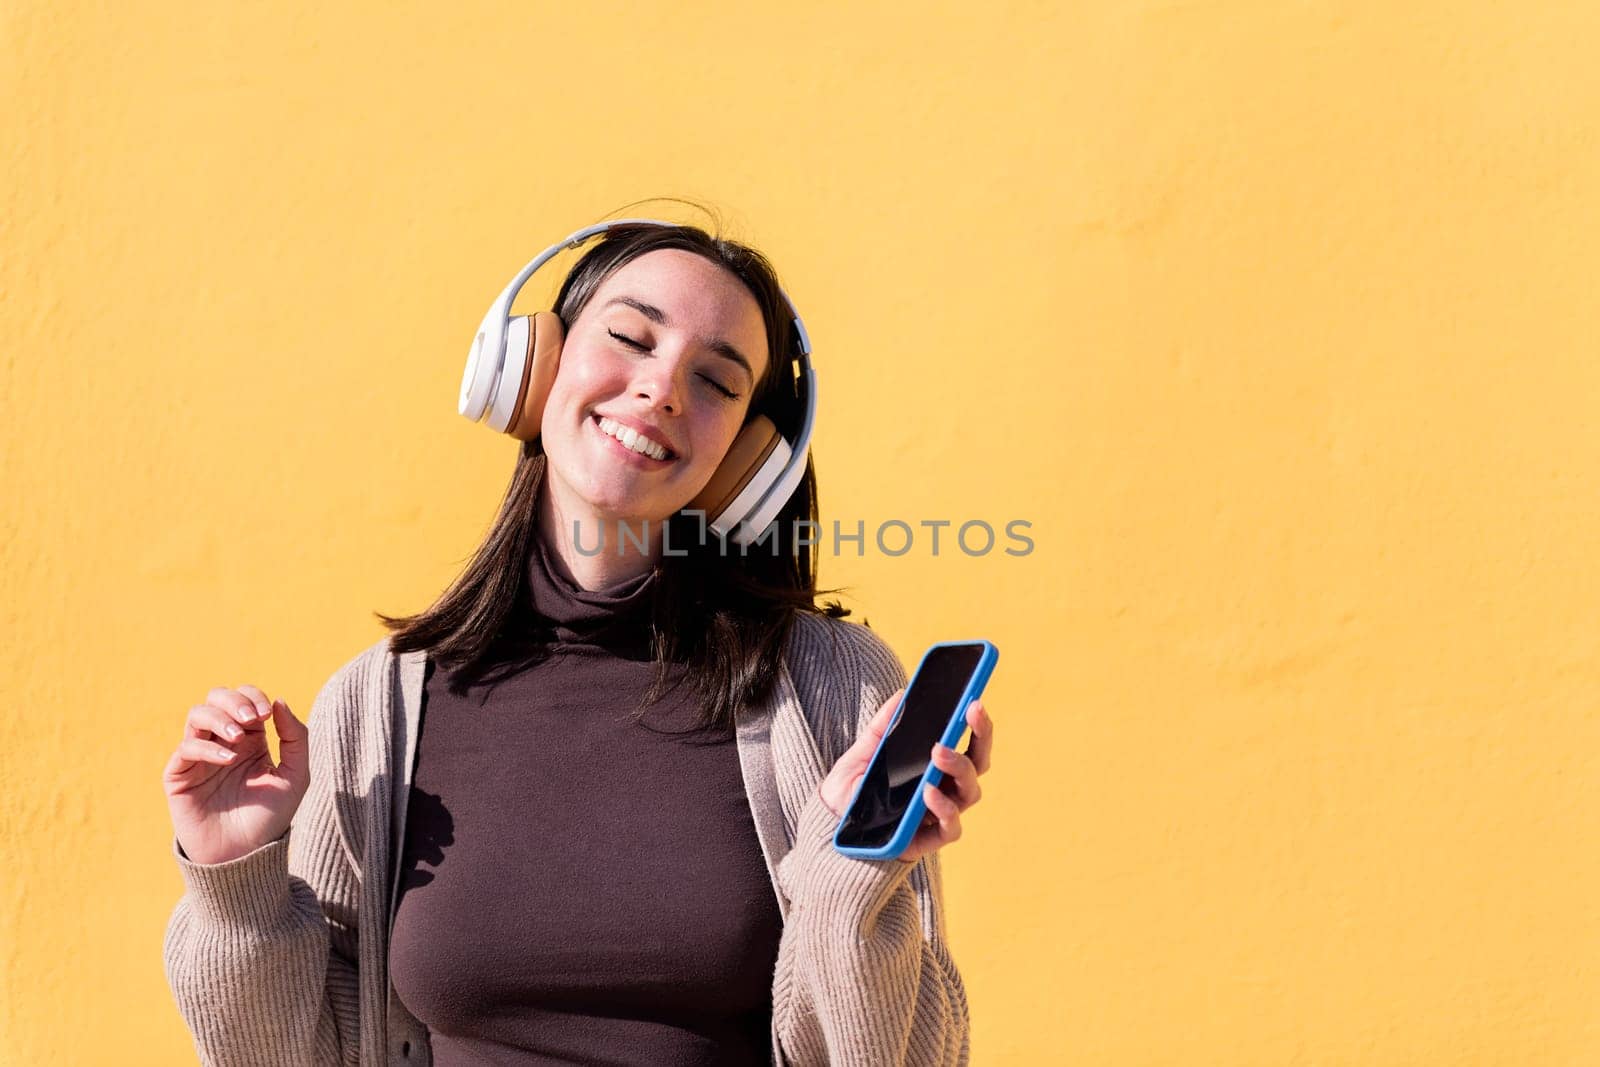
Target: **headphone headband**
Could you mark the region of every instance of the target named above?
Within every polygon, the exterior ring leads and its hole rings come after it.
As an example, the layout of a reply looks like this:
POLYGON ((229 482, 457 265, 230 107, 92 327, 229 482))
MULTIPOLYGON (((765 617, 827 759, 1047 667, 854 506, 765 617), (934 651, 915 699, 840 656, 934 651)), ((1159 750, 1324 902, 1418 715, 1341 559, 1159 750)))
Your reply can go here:
MULTIPOLYGON (((501 377, 505 372, 511 304, 534 273, 563 249, 576 249, 592 237, 619 225, 642 224, 678 229, 678 224, 647 218, 611 220, 582 228, 544 250, 517 273, 484 315, 474 341, 461 384, 457 411, 476 422, 481 419, 501 386, 501 377)), ((780 287, 797 334, 798 348, 792 356, 801 369, 795 385, 803 400, 803 418, 798 434, 789 447, 789 458, 768 489, 739 500, 738 513, 729 520, 733 539, 740 544, 750 544, 771 521, 797 488, 804 475, 815 420, 816 390, 809 335, 793 302, 780 287)), ((717 516, 711 516, 713 529, 722 534, 717 516)))

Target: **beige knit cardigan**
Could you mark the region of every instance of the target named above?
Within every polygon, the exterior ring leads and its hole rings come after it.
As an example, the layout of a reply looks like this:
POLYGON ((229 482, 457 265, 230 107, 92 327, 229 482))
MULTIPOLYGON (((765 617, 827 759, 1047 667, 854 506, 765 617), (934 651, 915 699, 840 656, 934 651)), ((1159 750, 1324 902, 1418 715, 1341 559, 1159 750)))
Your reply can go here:
MULTIPOLYGON (((194 864, 171 842, 186 890, 170 917, 164 940, 165 973, 203 1064, 224 1067, 304 1065, 429 1065, 429 1031, 398 1001, 388 977, 387 948, 396 906, 401 845, 419 727, 426 652, 392 654, 387 636, 339 668, 316 696, 309 717, 311 783, 288 831, 249 854, 221 864, 194 864)), ((831 846, 837 818, 822 802, 817 786, 866 721, 907 678, 899 659, 875 631, 844 620, 803 613, 797 616, 772 695, 740 712, 735 743, 757 833, 784 922, 773 981, 772 1061, 778 1065, 965 1065, 969 1058, 969 1015, 963 982, 947 947, 938 853, 911 863, 847 858, 831 846)))

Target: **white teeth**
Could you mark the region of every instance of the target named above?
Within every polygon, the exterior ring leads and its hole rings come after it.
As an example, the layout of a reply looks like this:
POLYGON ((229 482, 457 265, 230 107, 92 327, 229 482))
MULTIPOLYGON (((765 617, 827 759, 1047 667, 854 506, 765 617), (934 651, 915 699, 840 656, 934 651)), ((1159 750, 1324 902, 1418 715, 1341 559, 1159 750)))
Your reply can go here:
POLYGON ((601 430, 619 441, 631 450, 658 460, 664 460, 668 457, 666 451, 632 429, 606 417, 599 417, 598 423, 601 430))

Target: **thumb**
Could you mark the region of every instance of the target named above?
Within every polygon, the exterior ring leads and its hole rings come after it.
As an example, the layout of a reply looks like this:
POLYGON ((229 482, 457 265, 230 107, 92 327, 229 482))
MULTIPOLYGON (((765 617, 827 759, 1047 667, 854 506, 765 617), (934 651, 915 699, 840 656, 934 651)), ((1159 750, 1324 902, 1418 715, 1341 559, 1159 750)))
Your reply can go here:
POLYGON ((286 702, 279 699, 273 702, 273 724, 279 738, 279 762, 278 773, 293 784, 300 785, 309 781, 309 730, 294 716, 286 702))
POLYGON ((884 702, 858 735, 856 744, 870 751, 876 748, 901 705, 907 688, 904 684, 884 702))

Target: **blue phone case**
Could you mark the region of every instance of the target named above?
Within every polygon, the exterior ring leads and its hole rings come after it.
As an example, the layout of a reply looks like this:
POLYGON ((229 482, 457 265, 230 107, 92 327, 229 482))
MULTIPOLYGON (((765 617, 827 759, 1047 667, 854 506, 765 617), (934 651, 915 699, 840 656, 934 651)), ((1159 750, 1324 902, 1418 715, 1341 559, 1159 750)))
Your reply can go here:
MULTIPOLYGON (((904 697, 856 787, 834 832, 833 845, 840 853, 857 858, 879 860, 896 858, 911 842, 927 810, 922 796, 927 785, 939 786, 944 774, 931 760, 901 821, 889 842, 879 848, 860 848, 839 844, 839 833, 856 801, 861 789, 880 757, 891 733, 904 709, 904 697)), ((981 645, 983 652, 965 690, 956 703, 956 708, 940 739, 940 743, 955 749, 966 729, 966 709, 981 695, 998 659, 998 649, 993 643, 983 639, 937 642, 924 652, 907 686, 908 695, 931 652, 944 647, 981 645)))

